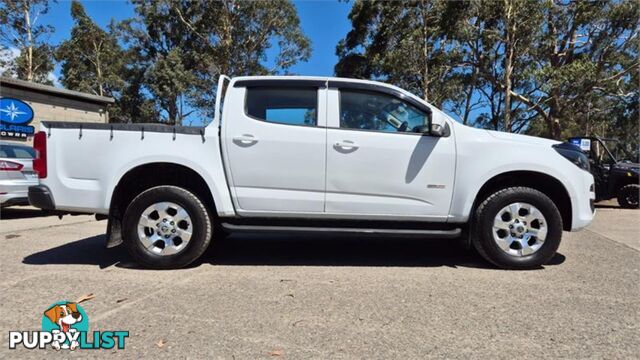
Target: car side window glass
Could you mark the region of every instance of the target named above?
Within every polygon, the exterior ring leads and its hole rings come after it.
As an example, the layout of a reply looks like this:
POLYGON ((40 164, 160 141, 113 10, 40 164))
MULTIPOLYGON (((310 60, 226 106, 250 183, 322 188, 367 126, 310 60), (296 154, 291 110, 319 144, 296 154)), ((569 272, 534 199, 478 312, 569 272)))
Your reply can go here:
POLYGON ((423 127, 429 124, 429 119, 428 114, 405 102, 393 96, 375 92, 340 89, 340 128, 378 131, 387 132, 417 133, 422 131, 423 127))
POLYGON ((266 87, 257 87, 255 88, 247 88, 246 105, 246 111, 249 116, 264 121, 283 124, 305 126, 317 126, 317 107, 318 101, 316 88, 288 88, 266 87))
POLYGON ((35 153, 32 149, 16 147, 15 149, 14 147, 15 158, 24 159, 30 159, 35 157, 35 153))
POLYGON ((23 146, 0 145, 0 157, 9 158, 13 158, 26 159, 35 158, 35 151, 31 148, 23 146))

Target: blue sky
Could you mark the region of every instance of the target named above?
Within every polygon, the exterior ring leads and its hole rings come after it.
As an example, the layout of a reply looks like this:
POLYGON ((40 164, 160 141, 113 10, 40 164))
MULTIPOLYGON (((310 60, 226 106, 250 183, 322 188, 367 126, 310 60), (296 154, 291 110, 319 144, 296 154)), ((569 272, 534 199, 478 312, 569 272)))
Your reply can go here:
MULTIPOLYGON (((294 74, 328 76, 333 75, 333 67, 337 61, 335 50, 338 41, 345 36, 350 29, 350 23, 348 19, 348 14, 351 8, 351 3, 339 2, 335 0, 327 0, 323 1, 293 1, 298 11, 304 33, 312 40, 312 57, 308 62, 296 64, 291 70, 294 74)), ((88 1, 82 2, 87 12, 97 24, 105 29, 112 19, 121 20, 135 16, 132 5, 125 1, 88 1)), ((54 45, 69 38, 71 28, 73 24, 70 14, 70 1, 61 1, 56 4, 52 3, 49 13, 41 19, 43 23, 48 23, 54 26, 57 31, 49 38, 54 45)))

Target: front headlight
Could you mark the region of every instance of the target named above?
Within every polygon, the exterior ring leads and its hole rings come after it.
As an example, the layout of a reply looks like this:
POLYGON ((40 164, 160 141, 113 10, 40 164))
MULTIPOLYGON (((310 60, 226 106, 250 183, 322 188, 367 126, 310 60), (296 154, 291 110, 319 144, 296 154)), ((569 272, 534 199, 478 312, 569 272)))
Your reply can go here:
POLYGON ((562 143, 560 144, 553 145, 553 148, 561 155, 579 167, 586 171, 590 171, 590 166, 588 158, 580 149, 579 147, 573 144, 567 143, 562 143))

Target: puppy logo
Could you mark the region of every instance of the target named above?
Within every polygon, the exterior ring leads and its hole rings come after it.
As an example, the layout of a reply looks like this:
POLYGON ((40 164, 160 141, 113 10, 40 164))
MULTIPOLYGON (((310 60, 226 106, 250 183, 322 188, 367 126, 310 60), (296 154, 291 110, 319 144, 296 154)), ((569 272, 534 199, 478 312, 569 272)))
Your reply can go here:
POLYGON ((55 350, 66 349, 75 350, 79 345, 78 339, 79 331, 88 331, 88 317, 82 308, 77 304, 73 302, 63 301, 51 305, 44 313, 42 321, 42 326, 44 331, 48 331, 55 335, 59 333, 64 334, 66 340, 62 342, 58 341, 54 341, 50 344, 55 350))
POLYGON ((92 298, 92 294, 80 298, 79 302, 59 301, 49 306, 42 314, 41 322, 42 326, 42 331, 26 330, 17 330, 9 331, 9 349, 15 349, 19 346, 31 350, 40 350, 50 348, 57 350, 66 349, 70 350, 83 349, 105 349, 109 350, 125 348, 125 342, 129 335, 129 331, 123 330, 113 330, 93 331, 89 334, 89 320, 85 311, 78 303, 92 298))

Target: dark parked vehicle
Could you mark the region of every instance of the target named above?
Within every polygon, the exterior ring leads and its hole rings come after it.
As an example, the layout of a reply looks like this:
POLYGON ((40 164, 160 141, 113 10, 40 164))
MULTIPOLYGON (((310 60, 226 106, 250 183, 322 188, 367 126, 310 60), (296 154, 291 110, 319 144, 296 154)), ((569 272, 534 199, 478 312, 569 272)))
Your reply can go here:
POLYGON ((640 164, 632 162, 631 159, 622 161, 618 160, 610 150, 605 143, 617 142, 617 140, 594 137, 574 137, 569 139, 569 142, 579 146, 588 156, 595 181, 595 192, 597 201, 616 198, 621 207, 626 208, 639 208, 639 203, 640 185, 639 180, 640 164))

